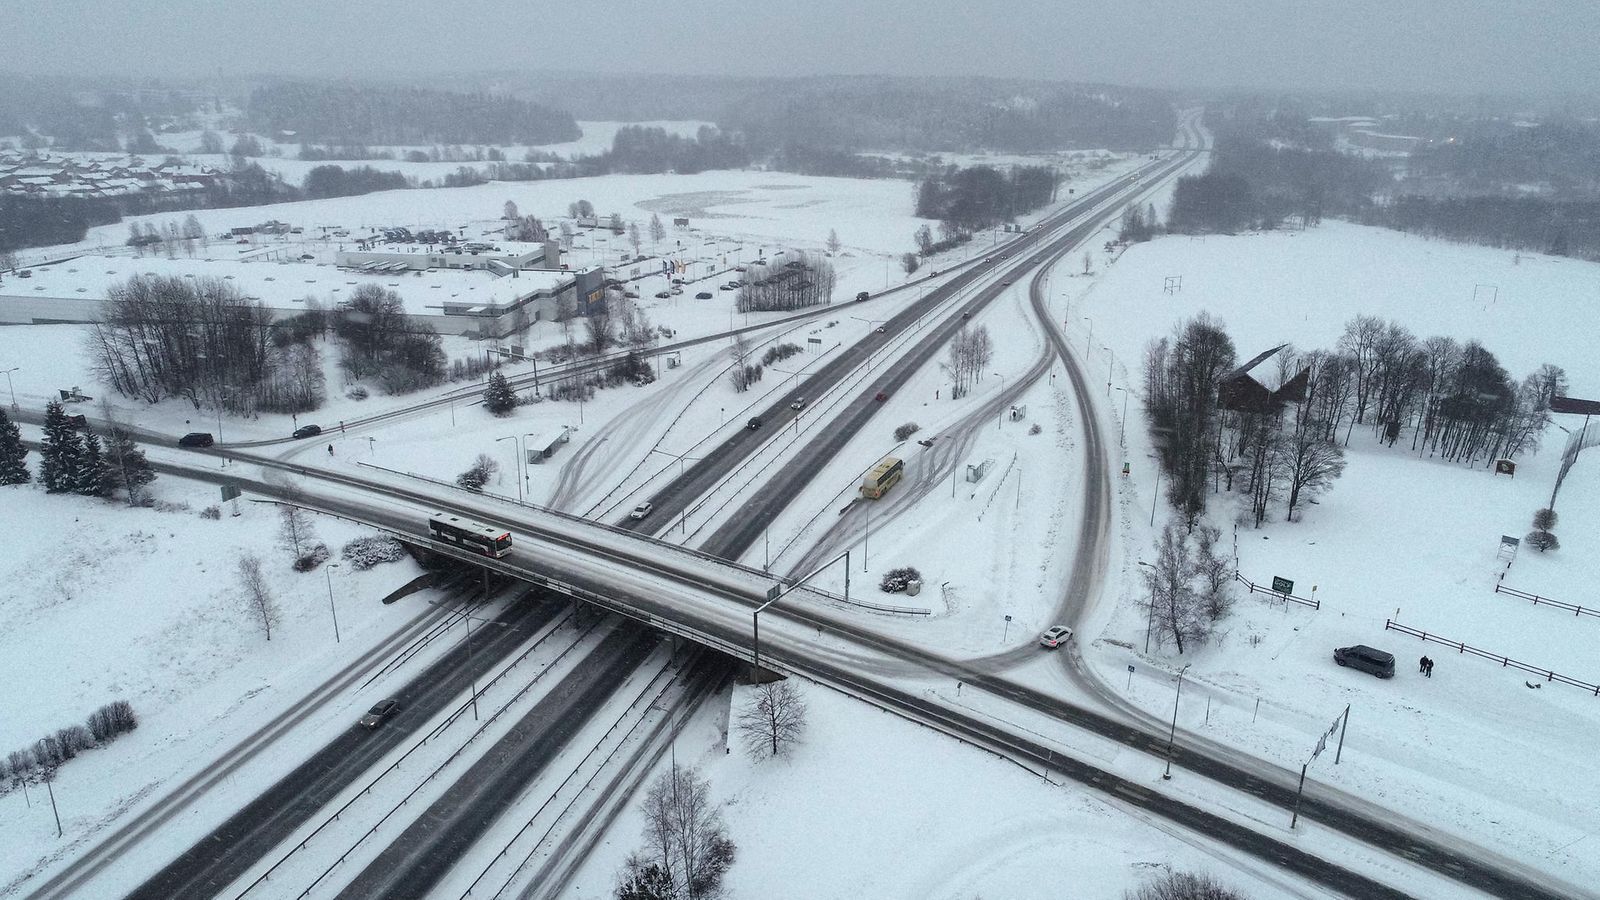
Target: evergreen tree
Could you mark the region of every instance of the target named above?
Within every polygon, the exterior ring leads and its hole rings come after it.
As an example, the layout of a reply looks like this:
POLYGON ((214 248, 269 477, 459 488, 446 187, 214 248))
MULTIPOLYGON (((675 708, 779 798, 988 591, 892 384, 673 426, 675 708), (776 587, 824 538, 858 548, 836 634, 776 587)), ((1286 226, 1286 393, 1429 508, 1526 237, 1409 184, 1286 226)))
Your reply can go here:
POLYGON ((97 436, 90 432, 82 434, 82 452, 72 478, 72 491, 86 496, 107 497, 114 493, 118 480, 97 436))
POLYGON ((9 418, 4 409, 0 407, 0 485, 28 483, 32 479, 25 460, 27 451, 21 442, 19 429, 9 418))
POLYGON ((51 400, 47 405, 41 454, 40 479, 49 493, 69 492, 76 489, 76 475, 84 452, 81 438, 74 425, 68 418, 59 402, 51 400))
POLYGON ((484 405, 486 409, 496 416, 505 416, 512 412, 517 404, 517 397, 505 376, 500 372, 496 371, 491 376, 484 394, 484 405))
POLYGON ((108 462, 120 486, 126 491, 130 504, 137 504, 145 493, 143 486, 155 481, 156 475, 143 452, 124 429, 113 426, 107 439, 106 447, 108 462))

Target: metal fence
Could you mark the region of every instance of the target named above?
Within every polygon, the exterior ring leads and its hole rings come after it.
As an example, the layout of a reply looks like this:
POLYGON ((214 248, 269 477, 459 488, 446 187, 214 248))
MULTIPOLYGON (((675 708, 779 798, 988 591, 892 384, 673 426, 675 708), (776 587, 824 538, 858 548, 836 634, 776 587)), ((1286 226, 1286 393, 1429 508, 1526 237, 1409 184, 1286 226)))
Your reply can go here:
POLYGON ((1551 670, 1537 667, 1471 646, 1458 641, 1449 640, 1438 635, 1410 628, 1386 618, 1385 630, 1392 630, 1418 637, 1425 642, 1434 642, 1457 649, 1460 654, 1471 654, 1488 660, 1501 662, 1502 667, 1513 668, 1542 677, 1548 682, 1558 682, 1582 688, 1590 692, 1596 696, 1600 696, 1600 686, 1556 673, 1551 670))
POLYGON ((1259 586, 1235 571, 1234 576, 1235 580, 1245 585, 1250 593, 1264 594, 1277 599, 1296 603, 1314 609, 1320 609, 1320 601, 1314 599, 1309 599, 1259 586))
POLYGON ((1505 594, 1518 598, 1531 601, 1535 606, 1544 605, 1571 612, 1578 616, 1588 616, 1600 618, 1600 610, 1566 603, 1504 586, 1497 582, 1494 588, 1495 593, 1505 594))

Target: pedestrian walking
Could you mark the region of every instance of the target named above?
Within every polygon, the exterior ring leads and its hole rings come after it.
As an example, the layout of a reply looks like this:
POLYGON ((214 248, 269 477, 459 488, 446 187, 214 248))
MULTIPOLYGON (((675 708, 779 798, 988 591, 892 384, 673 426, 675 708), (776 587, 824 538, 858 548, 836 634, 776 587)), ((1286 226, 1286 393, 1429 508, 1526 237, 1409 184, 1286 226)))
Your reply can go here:
POLYGON ((327 448, 330 457, 334 455, 334 449, 332 444, 329 444, 327 448))
POLYGON ((1431 679, 1434 667, 1434 660, 1428 659, 1426 665, 1425 676, 1431 679))
POLYGON ((1429 660, 1425 655, 1419 658, 1419 673, 1425 673, 1429 660))

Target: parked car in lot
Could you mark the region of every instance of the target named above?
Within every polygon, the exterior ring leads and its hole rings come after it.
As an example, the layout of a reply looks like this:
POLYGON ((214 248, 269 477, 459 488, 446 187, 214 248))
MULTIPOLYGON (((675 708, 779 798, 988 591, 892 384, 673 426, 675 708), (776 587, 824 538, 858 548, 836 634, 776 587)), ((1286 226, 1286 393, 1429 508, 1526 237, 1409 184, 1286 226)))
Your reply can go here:
POLYGON ((1038 642, 1044 647, 1050 649, 1056 649, 1070 640, 1073 635, 1073 631, 1070 627, 1058 625, 1051 627, 1041 634, 1038 642))
POLYGON ((1366 645, 1352 645, 1352 646, 1334 649, 1334 660, 1340 667, 1352 667, 1381 678, 1392 678, 1395 673, 1395 660, 1392 654, 1366 645))
POLYGON ((684 293, 683 288, 679 287, 673 287, 670 291, 670 295, 680 295, 684 293))
POLYGON ((370 730, 378 727, 398 710, 400 702, 396 699, 391 698, 381 701, 375 705, 363 716, 359 720, 358 724, 370 730))
POLYGON ((311 424, 300 427, 294 430, 292 437, 297 439, 320 435, 322 430, 319 425, 311 424))
POLYGON ((645 518, 653 509, 653 504, 650 502, 643 502, 636 506, 630 513, 630 518, 637 520, 645 518))
POLYGON ((737 282, 730 282, 720 285, 719 290, 724 291, 731 291, 738 290, 740 286, 737 282))
POLYGON ((709 292, 699 292, 695 295, 697 299, 705 300, 713 298, 713 294, 709 292))
POLYGON ((311 261, 316 258, 311 254, 303 254, 298 258, 302 261, 311 261))
POLYGON ((664 290, 656 293, 654 296, 659 299, 667 299, 671 297, 673 292, 664 290))
POLYGON ((747 429, 754 430, 761 428, 763 424, 763 420, 760 416, 750 417, 747 423, 747 429))
POLYGON ((207 433, 195 432, 186 434, 179 439, 178 444, 183 447, 208 447, 213 446, 214 442, 213 434, 207 433))

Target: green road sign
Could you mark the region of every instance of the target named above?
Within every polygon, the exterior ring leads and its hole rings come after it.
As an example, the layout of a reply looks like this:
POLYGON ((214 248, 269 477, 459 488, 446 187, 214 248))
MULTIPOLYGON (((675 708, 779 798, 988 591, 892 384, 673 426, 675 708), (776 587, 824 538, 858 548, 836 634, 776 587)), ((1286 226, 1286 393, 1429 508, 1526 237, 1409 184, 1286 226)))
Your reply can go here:
POLYGON ((241 490, 234 484, 225 484, 220 487, 221 493, 221 497, 224 502, 238 498, 241 494, 241 490))
POLYGON ((1278 593, 1287 595, 1292 594, 1294 587, 1294 583, 1292 580, 1273 575, 1272 584, 1272 590, 1278 593))

